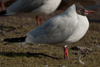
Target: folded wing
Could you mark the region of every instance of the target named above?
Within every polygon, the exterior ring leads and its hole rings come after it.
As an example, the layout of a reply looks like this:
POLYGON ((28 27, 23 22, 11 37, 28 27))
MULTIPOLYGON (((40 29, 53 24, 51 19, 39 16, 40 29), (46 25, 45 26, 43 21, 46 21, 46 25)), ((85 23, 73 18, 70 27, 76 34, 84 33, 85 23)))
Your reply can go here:
POLYGON ((57 43, 65 41, 67 38, 71 36, 75 29, 77 25, 77 19, 75 22, 74 18, 67 18, 64 16, 59 16, 55 17, 46 22, 42 25, 30 31, 27 35, 26 41, 28 42, 35 43, 57 43))

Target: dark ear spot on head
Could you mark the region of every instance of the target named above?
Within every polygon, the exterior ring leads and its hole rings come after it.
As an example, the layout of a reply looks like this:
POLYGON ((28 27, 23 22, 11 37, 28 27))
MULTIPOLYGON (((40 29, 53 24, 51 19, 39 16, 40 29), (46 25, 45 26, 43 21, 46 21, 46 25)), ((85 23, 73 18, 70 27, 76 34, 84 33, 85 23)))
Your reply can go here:
POLYGON ((81 5, 78 3, 74 4, 76 5, 76 12, 81 15, 85 16, 85 8, 81 5))

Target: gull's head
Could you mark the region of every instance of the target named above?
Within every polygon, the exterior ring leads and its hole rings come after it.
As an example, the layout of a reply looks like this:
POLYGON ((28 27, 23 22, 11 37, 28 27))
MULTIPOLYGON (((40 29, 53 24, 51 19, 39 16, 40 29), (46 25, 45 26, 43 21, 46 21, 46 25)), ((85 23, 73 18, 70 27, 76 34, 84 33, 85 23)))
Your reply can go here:
POLYGON ((75 3, 76 8, 76 12, 81 15, 85 16, 91 13, 94 13, 94 11, 90 10, 86 10, 83 6, 77 3, 76 5, 75 3))

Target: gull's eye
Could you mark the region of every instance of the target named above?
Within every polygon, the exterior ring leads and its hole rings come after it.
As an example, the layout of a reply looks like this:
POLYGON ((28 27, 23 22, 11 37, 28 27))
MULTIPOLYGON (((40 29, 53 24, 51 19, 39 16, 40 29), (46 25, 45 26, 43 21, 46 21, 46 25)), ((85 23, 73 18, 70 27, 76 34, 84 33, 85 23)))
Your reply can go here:
POLYGON ((82 11, 84 10, 80 9, 78 10, 82 11))

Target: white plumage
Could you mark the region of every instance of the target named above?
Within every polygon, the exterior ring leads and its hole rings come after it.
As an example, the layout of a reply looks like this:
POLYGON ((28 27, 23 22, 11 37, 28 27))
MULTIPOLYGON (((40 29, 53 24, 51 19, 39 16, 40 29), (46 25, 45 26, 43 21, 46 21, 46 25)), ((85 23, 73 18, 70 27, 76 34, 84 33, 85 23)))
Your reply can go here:
MULTIPOLYGON (((33 43, 58 43, 62 42, 71 43, 78 41, 79 39, 83 37, 83 36, 86 32, 89 26, 88 19, 87 20, 86 16, 83 16, 76 13, 76 9, 75 4, 73 5, 69 8, 63 13, 52 18, 46 22, 42 25, 30 31, 27 35, 26 42, 33 43)), ((60 46, 65 46, 61 44, 60 46)))

